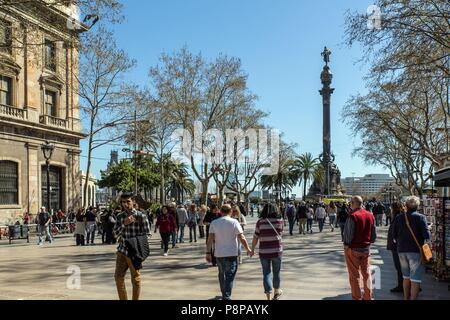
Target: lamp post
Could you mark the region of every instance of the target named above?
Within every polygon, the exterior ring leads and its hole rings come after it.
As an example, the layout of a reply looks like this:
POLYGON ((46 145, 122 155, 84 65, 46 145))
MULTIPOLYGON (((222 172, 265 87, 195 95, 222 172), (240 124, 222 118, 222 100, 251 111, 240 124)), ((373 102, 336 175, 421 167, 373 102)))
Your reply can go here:
POLYGON ((50 214, 52 214, 51 210, 50 197, 50 160, 52 156, 55 147, 47 141, 41 146, 44 156, 46 160, 46 165, 47 185, 47 209, 50 214))

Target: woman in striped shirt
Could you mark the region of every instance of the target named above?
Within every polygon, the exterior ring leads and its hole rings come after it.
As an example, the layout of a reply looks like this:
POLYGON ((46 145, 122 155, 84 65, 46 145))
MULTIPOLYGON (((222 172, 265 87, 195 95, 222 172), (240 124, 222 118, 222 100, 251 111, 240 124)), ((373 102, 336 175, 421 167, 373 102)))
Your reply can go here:
POLYGON ((263 281, 265 293, 268 300, 271 300, 272 289, 275 289, 273 300, 279 300, 282 294, 282 291, 280 286, 281 280, 280 275, 282 260, 282 253, 283 249, 282 240, 282 234, 284 225, 284 221, 281 217, 277 206, 272 204, 266 204, 256 225, 252 246, 252 255, 255 255, 255 248, 259 241, 259 254, 263 272, 263 281))

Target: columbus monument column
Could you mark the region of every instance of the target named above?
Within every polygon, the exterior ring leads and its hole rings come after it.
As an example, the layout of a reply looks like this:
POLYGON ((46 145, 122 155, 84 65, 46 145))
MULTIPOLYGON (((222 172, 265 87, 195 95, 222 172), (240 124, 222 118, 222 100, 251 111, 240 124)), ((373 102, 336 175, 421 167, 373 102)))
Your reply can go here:
POLYGON ((325 196, 342 195, 340 181, 340 171, 334 163, 335 158, 331 151, 331 119, 330 114, 331 100, 331 96, 334 92, 335 89, 331 87, 333 76, 328 65, 330 61, 331 52, 326 46, 321 54, 324 60, 325 65, 321 74, 321 82, 323 86, 321 90, 319 91, 323 99, 323 152, 320 157, 321 162, 324 170, 324 178, 322 182, 315 181, 310 189, 309 196, 314 196, 321 195, 325 196))

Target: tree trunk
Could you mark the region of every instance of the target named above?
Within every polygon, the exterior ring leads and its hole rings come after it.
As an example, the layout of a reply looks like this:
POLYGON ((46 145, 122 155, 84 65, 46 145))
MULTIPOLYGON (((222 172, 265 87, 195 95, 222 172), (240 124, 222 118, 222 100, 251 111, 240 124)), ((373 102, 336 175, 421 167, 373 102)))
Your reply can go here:
POLYGON ((207 196, 208 192, 209 180, 205 178, 205 179, 202 180, 202 192, 201 203, 205 205, 207 205, 207 196))
POLYGON ((165 205, 165 194, 164 189, 165 185, 164 172, 164 166, 163 155, 160 160, 160 173, 161 177, 160 190, 160 197, 161 197, 160 201, 162 205, 165 205))
MULTIPOLYGON (((88 201, 87 197, 88 193, 88 185, 91 168, 92 151, 93 137, 94 117, 91 117, 90 130, 89 140, 88 145, 88 151, 87 162, 86 175, 83 193, 83 200, 82 207, 86 207, 86 205, 88 201)), ((50 204, 47 205, 50 207, 50 204)))
POLYGON ((303 201, 306 201, 306 194, 307 178, 305 173, 304 177, 304 181, 303 196, 303 201))

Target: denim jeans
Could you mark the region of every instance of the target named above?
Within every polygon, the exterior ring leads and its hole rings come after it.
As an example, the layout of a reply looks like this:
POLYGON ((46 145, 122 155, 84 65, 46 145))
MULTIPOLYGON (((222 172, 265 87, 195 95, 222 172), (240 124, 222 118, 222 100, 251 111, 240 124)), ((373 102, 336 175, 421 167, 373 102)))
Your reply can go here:
POLYGON ((179 241, 180 243, 184 242, 184 236, 185 224, 180 224, 179 227, 179 241))
POLYGON ((95 235, 95 229, 92 229, 92 231, 88 231, 87 234, 87 238, 86 242, 87 244, 92 243, 92 244, 94 243, 95 235), (91 243, 90 241, 91 239, 91 243))
POLYGON ((263 258, 260 259, 263 271, 263 281, 264 289, 266 294, 271 294, 273 289, 280 289, 281 278, 280 275, 282 261, 281 257, 276 258, 267 259, 263 258))
POLYGON ((336 226, 336 216, 330 215, 329 217, 329 221, 330 225, 332 228, 333 230, 336 226))
POLYGON ((323 230, 325 219, 318 219, 319 227, 319 231, 322 232, 323 230))
POLYGON ((295 219, 294 218, 290 218, 288 219, 289 225, 289 231, 290 235, 293 235, 293 231, 295 223, 295 219))
POLYGON ((402 272, 403 279, 408 280, 415 283, 421 283, 425 267, 422 263, 421 258, 421 253, 409 252, 411 253, 398 253, 402 272))
POLYGON ((175 231, 171 233, 172 246, 175 247, 176 244, 178 240, 177 237, 177 232, 175 231))
POLYGON ((224 257, 222 258, 216 258, 219 271, 218 277, 223 300, 231 300, 231 296, 233 287, 234 280, 238 269, 238 257, 224 257))
POLYGON ((312 231, 313 219, 307 219, 307 230, 308 232, 312 231))
POLYGON ((42 244, 48 236, 50 243, 52 243, 53 239, 51 234, 50 231, 50 226, 43 226, 39 225, 38 228, 39 236, 39 240, 38 244, 42 244))
POLYGON ((190 241, 191 243, 194 239, 194 241, 197 242, 197 231, 196 233, 197 227, 195 226, 191 226, 193 227, 189 227, 189 231, 190 241), (194 234, 194 238, 193 237, 194 234))

